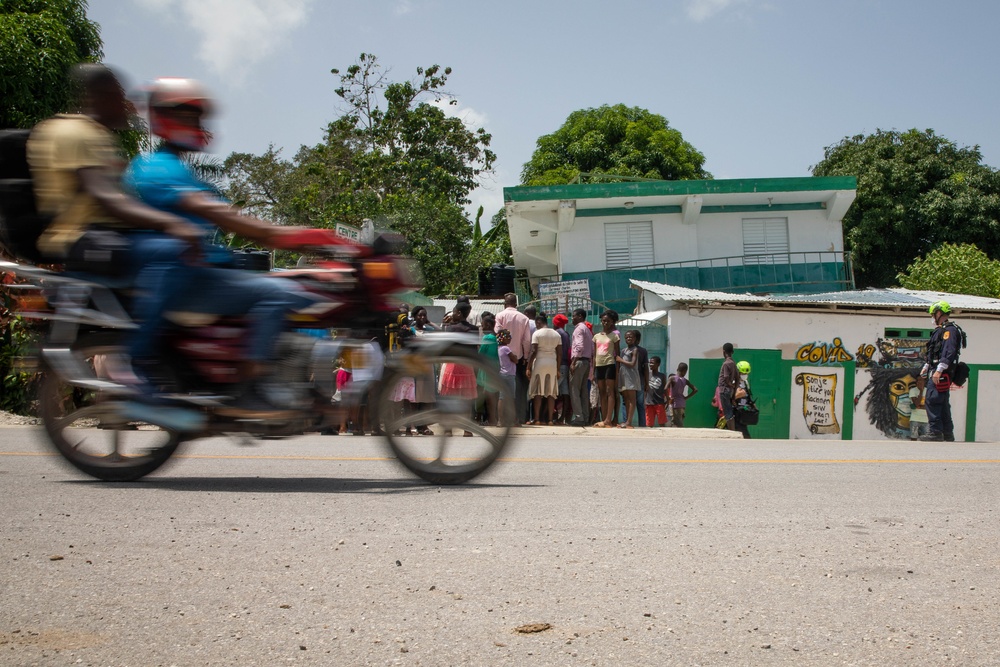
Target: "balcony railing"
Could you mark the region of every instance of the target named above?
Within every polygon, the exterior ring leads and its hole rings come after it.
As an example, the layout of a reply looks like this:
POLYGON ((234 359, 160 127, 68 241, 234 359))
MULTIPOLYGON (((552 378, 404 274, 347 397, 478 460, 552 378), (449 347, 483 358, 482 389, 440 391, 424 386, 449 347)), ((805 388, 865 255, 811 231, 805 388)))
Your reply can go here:
POLYGON ((632 279, 676 285, 689 288, 723 292, 780 293, 814 293, 855 289, 855 285, 850 253, 841 251, 810 251, 721 257, 600 271, 580 272, 567 272, 559 275, 517 278, 516 290, 521 301, 529 301, 537 298, 537 286, 540 282, 589 279, 592 300, 608 303, 634 302, 636 297, 628 280, 632 279))

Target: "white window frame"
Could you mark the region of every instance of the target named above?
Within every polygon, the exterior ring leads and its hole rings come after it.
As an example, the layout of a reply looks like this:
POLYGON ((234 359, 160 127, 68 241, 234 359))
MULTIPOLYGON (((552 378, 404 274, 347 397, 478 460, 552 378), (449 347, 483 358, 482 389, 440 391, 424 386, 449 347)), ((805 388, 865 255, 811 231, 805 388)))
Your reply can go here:
POLYGON ((640 221, 636 222, 626 222, 604 223, 606 269, 610 270, 630 268, 651 265, 655 263, 655 257, 653 243, 652 221, 640 221))

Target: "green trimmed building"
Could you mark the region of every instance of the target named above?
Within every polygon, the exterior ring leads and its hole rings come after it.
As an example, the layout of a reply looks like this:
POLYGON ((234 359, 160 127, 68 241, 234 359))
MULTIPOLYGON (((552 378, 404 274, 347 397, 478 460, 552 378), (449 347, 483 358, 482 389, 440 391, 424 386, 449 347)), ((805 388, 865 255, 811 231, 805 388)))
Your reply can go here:
POLYGON ((587 280, 590 300, 625 313, 634 311, 636 295, 628 281, 636 279, 691 288, 736 293, 815 293, 852 289, 854 284, 849 257, 844 251, 842 219, 857 194, 855 177, 801 177, 793 178, 628 182, 504 188, 504 199, 515 264, 527 277, 518 284, 524 301, 544 296, 546 283, 587 280))

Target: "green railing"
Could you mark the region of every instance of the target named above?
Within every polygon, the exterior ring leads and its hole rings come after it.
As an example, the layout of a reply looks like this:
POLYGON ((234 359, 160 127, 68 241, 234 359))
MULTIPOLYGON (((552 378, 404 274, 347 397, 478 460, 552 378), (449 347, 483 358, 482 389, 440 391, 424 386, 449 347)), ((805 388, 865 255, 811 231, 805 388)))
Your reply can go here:
POLYGON ((622 312, 632 312, 638 296, 629 283, 631 279, 675 285, 689 288, 723 292, 780 293, 817 293, 849 290, 855 287, 850 253, 839 251, 815 251, 733 256, 651 265, 623 269, 587 272, 573 272, 541 277, 519 277, 516 281, 516 291, 522 303, 537 299, 537 289, 531 289, 540 282, 588 279, 590 286, 590 298, 622 312))

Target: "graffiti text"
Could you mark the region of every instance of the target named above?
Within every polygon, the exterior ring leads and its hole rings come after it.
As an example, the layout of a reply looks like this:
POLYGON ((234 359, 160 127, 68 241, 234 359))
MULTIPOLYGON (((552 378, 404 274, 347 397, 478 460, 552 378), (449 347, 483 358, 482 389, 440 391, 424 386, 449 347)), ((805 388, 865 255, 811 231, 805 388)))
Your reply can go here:
POLYGON ((797 352, 796 359, 801 362, 824 365, 827 364, 842 363, 851 361, 855 358, 844 349, 841 338, 835 337, 831 343, 812 343, 801 346, 797 352))

